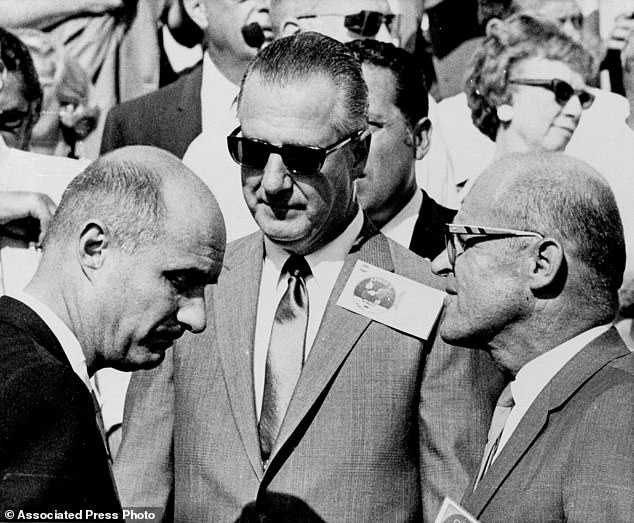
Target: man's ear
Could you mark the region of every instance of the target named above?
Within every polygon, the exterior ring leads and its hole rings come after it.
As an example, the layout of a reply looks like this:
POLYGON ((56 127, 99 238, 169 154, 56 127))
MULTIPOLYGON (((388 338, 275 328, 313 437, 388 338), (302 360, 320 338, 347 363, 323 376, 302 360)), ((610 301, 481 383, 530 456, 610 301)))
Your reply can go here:
POLYGON ((301 28, 299 20, 296 18, 292 17, 284 19, 280 25, 280 32, 279 37, 291 36, 301 32, 301 28))
POLYGON ((491 18, 487 23, 485 29, 485 35, 487 36, 491 36, 492 32, 494 32, 503 22, 501 19, 497 18, 491 18))
POLYGON ((420 160, 424 158, 429 151, 431 145, 432 133, 432 125, 431 120, 427 117, 423 117, 415 124, 413 131, 415 150, 415 156, 416 160, 420 160))
POLYGON ((109 232, 106 226, 98 220, 93 220, 85 224, 80 235, 77 255, 83 272, 92 280, 92 272, 100 269, 104 264, 107 252, 111 245, 111 241, 109 232))
POLYGON ((183 0, 183 6, 186 13, 189 17, 199 28, 203 30, 207 29, 208 24, 207 11, 205 4, 203 0, 183 0))
POLYGON ((550 237, 543 239, 534 247, 529 276, 531 289, 535 294, 557 292, 556 288, 560 286, 562 279, 565 281, 567 268, 564 251, 563 247, 559 241, 550 237))
POLYGON ((352 146, 352 151, 354 158, 354 162, 352 166, 353 179, 362 178, 363 174, 368 158, 371 142, 371 134, 369 130, 366 130, 359 139, 354 142, 352 146))

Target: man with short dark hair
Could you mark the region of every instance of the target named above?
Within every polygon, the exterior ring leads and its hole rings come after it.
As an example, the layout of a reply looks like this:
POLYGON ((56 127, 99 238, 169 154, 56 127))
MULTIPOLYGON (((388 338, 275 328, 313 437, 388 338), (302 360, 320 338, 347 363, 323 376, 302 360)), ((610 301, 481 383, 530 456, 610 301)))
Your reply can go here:
POLYGON ((258 54, 245 73, 238 100, 239 127, 226 139, 233 159, 241 165, 243 195, 260 231, 230 244, 225 262, 227 268, 210 298, 219 312, 209 316, 210 330, 200 339, 186 337, 161 368, 133 378, 128 395, 122 445, 117 458, 116 476, 126 506, 166 506, 172 495, 175 522, 224 521, 432 521, 444 494, 460 495, 477 465, 477 445, 484 442, 496 380, 487 360, 445 345, 433 333, 415 333, 422 317, 439 313, 441 300, 434 306, 429 293, 414 301, 421 310, 413 321, 395 330, 373 314, 383 310, 398 320, 406 313, 395 304, 397 281, 404 281, 399 305, 420 282, 431 295, 437 283, 426 261, 381 235, 363 214, 354 195, 354 181, 362 175, 368 153, 367 92, 360 65, 343 44, 314 32, 275 41, 258 54))
POLYGON ((369 93, 369 121, 372 138, 368 159, 363 175, 356 183, 357 194, 361 205, 372 221, 385 235, 423 257, 433 260, 444 248, 444 225, 452 220, 457 211, 440 206, 423 190, 419 189, 416 180, 415 163, 428 153, 432 137, 432 127, 428 115, 428 99, 422 71, 411 54, 390 44, 368 39, 352 41, 346 45, 360 62, 369 93))
POLYGON ((486 347, 496 363, 513 380, 500 396, 479 471, 463 499, 463 506, 482 522, 570 521, 630 521, 634 504, 634 442, 633 438, 634 360, 613 325, 625 263, 623 230, 614 196, 607 182, 588 164, 561 154, 512 154, 494 163, 477 180, 452 224, 448 226, 447 252, 433 261, 434 272, 447 276, 446 314, 439 330, 445 341, 471 348, 486 347))
POLYGON ((98 403, 90 378, 96 371, 107 366, 125 370, 156 367, 163 359, 166 351, 185 331, 201 332, 206 326, 204 287, 216 281, 221 268, 224 249, 224 226, 215 199, 200 180, 171 154, 149 147, 124 148, 92 163, 70 183, 63 196, 44 241, 42 259, 35 275, 24 291, 0 297, 0 509, 17 511, 88 510, 122 514, 112 477, 98 403))

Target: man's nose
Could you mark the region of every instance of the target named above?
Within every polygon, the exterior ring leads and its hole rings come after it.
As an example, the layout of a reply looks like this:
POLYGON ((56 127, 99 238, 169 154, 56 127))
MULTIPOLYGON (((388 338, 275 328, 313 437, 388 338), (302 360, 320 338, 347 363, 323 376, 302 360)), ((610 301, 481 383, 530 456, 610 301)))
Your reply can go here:
POLYGON ((275 194, 291 188, 293 183, 288 171, 281 158, 278 154, 271 153, 263 171, 261 184, 263 189, 268 193, 275 194))
POLYGON ((180 325, 184 325, 189 330, 194 333, 199 333, 205 330, 206 326, 206 312, 204 290, 194 295, 181 298, 183 300, 177 314, 177 319, 180 325))
POLYGON ((446 249, 436 257, 432 262, 432 270, 434 274, 441 276, 445 276, 454 270, 449 262, 447 250, 446 249))

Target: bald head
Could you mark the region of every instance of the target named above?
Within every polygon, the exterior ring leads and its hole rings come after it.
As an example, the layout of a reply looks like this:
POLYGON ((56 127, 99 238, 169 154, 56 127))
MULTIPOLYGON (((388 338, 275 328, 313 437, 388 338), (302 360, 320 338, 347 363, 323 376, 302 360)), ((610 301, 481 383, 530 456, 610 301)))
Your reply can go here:
POLYGON ((465 201, 461 212, 487 225, 539 232, 545 236, 552 236, 562 243, 568 260, 577 262, 592 275, 587 284, 613 304, 622 281, 625 262, 625 251, 622 224, 614 196, 605 179, 594 169, 580 160, 558 153, 531 153, 508 155, 493 164, 480 175, 465 201))
POLYGON ((114 151, 101 157, 92 163, 71 182, 64 193, 44 243, 44 250, 54 244, 74 237, 78 228, 87 221, 98 219, 108 227, 110 233, 124 251, 132 253, 141 246, 158 242, 165 231, 166 220, 182 215, 187 216, 192 209, 199 213, 201 221, 216 223, 215 232, 224 246, 224 224, 217 202, 205 184, 173 154, 154 147, 142 146, 129 146, 114 151))

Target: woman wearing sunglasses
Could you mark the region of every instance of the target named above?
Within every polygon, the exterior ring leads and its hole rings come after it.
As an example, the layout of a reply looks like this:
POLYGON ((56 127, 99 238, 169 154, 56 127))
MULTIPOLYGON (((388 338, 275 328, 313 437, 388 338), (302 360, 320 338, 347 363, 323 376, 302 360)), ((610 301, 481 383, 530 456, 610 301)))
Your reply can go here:
POLYGON ((556 24, 527 15, 520 14, 499 22, 490 27, 488 36, 474 57, 467 77, 466 91, 474 125, 496 143, 495 158, 513 152, 536 151, 563 151, 576 129, 583 111, 592 105, 594 98, 585 84, 594 72, 593 58, 588 51, 561 31, 556 24))

